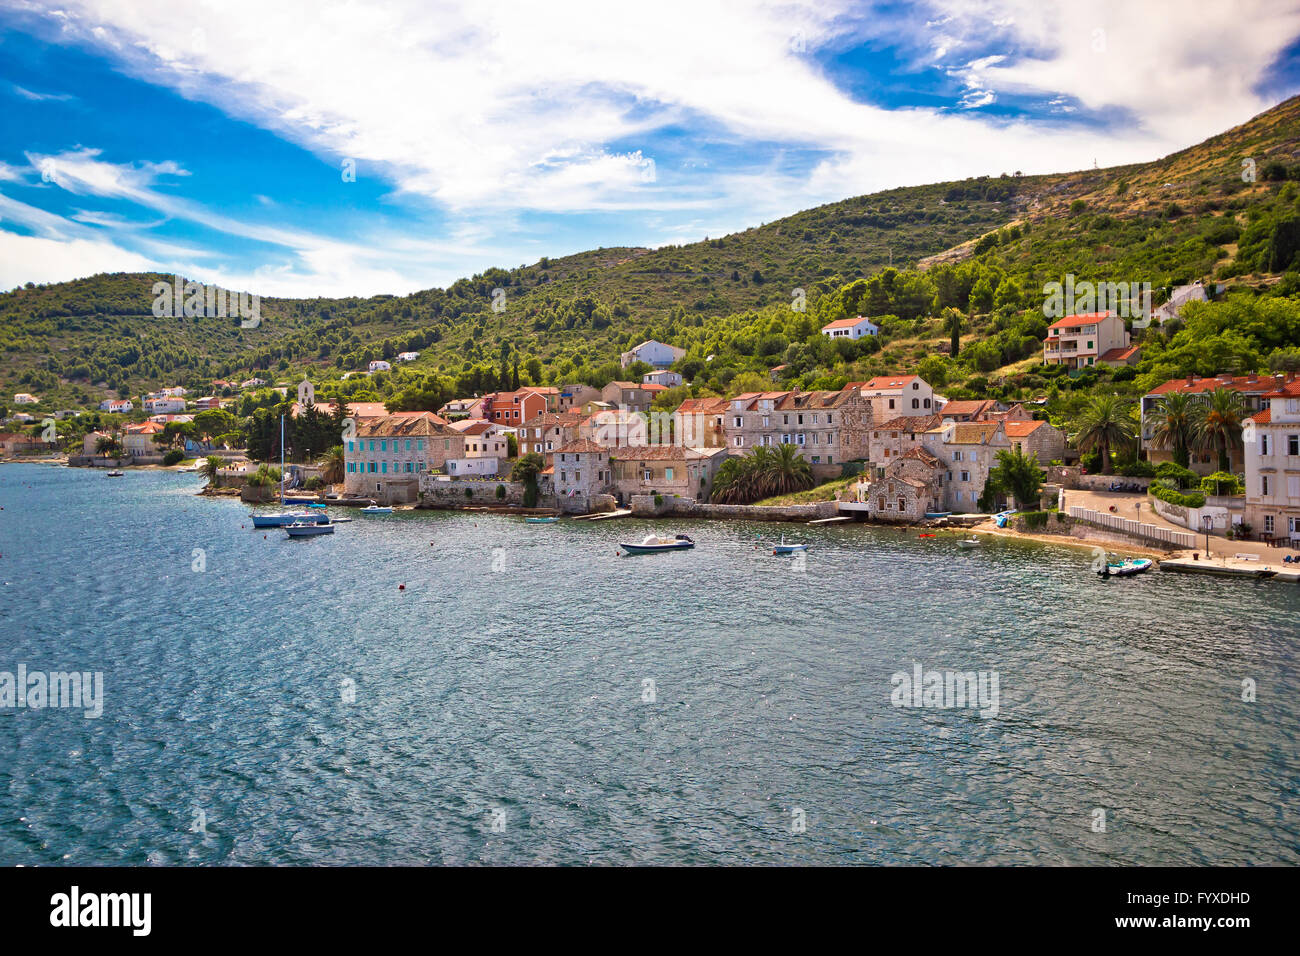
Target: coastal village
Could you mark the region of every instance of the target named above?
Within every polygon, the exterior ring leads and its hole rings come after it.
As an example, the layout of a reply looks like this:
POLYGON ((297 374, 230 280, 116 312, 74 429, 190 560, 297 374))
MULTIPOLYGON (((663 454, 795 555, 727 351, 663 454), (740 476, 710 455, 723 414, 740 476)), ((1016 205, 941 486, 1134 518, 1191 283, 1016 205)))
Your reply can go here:
MULTIPOLYGON (((604 385, 524 386, 451 400, 436 410, 391 412, 380 402, 316 403, 311 382, 300 382, 289 416, 313 413, 347 420, 338 462, 287 465, 285 486, 318 492, 324 501, 403 507, 518 509, 560 515, 727 517, 957 526, 1135 544, 1165 553, 1193 551, 1201 534, 1206 552, 1253 570, 1300 560, 1300 383, 1294 374, 1192 377, 1163 382, 1142 398, 1139 453, 1148 474, 1134 477, 1084 473, 1079 438, 1049 422, 1040 401, 949 400, 918 374, 880 375, 833 390, 774 389, 685 399, 669 410, 656 400, 682 382, 682 349, 649 339, 620 356, 624 369, 636 362, 652 366, 636 380, 613 380, 604 385), (811 491, 833 482, 833 494, 777 503, 715 504, 714 491, 725 462, 758 450, 787 450, 805 464, 811 491), (1247 413, 1222 448, 1194 447, 1178 465, 1176 450, 1151 424, 1163 400, 1174 394, 1200 401, 1229 392, 1247 413), (1036 499, 1020 501, 990 480, 1004 452, 1023 456, 1042 470, 1036 499), (1156 476, 1160 467, 1196 482, 1215 480, 1210 494, 1167 489, 1156 476), (531 457, 536 466, 521 480, 517 463, 531 457)), ((249 480, 257 468, 244 452, 178 427, 231 404, 215 392, 273 387, 288 401, 290 385, 255 379, 213 382, 214 395, 194 396, 177 386, 141 395, 139 413, 132 399, 104 400, 98 411, 119 420, 114 430, 88 430, 67 463, 89 467, 160 466, 182 460, 218 458, 211 472, 227 494, 242 487, 249 500, 260 500, 249 480)), ((1042 361, 1076 367, 1130 365, 1138 354, 1117 316, 1098 313, 1066 317, 1050 327, 1042 361)), ((0 456, 19 460, 52 453, 57 447, 30 429, 0 433, 0 456)), ((821 332, 830 338, 878 334, 869 319, 830 322, 821 332)), ((9 418, 10 425, 33 425, 35 417, 19 412, 9 418)), ((21 393, 14 405, 36 405, 36 396, 21 393)), ((65 409, 56 420, 83 414, 65 409)))

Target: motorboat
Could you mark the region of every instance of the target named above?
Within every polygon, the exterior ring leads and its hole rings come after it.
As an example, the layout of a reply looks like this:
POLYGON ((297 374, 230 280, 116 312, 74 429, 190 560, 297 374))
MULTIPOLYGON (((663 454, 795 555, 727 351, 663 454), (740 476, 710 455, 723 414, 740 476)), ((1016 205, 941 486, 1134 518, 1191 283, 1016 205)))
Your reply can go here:
POLYGON ((559 516, 530 516, 525 518, 525 522, 531 524, 547 524, 559 522, 559 516))
POLYGON ((297 522, 283 527, 289 537, 307 537, 334 533, 334 524, 329 522, 322 523, 316 522, 297 522))
POLYGON ((108 471, 105 476, 110 478, 117 477, 123 477, 125 473, 120 470, 114 469, 108 471))
POLYGON ((692 549, 695 545, 691 538, 683 534, 679 534, 670 539, 651 534, 645 537, 640 543, 623 543, 619 545, 626 550, 629 555, 668 551, 692 549))
POLYGON ((1148 558, 1129 558, 1114 562, 1108 562, 1102 569, 1097 572, 1101 577, 1125 577, 1137 575, 1148 571, 1154 566, 1154 562, 1148 558))
POLYGON ((961 539, 957 541, 957 546, 962 549, 971 549, 976 547, 980 543, 978 538, 971 538, 969 539, 961 539))
POLYGON ((394 509, 390 506, 380 506, 373 502, 369 505, 358 510, 363 514, 376 515, 391 514, 394 509))

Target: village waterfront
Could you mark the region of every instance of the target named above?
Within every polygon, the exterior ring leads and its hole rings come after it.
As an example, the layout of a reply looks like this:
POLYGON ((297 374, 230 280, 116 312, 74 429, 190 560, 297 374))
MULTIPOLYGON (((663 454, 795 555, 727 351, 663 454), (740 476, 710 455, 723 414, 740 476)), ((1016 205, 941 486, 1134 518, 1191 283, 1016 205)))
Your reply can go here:
POLYGON ((197 475, 139 470, 112 482, 93 470, 17 464, 0 469, 0 671, 102 673, 102 712, 12 706, 0 712, 0 864, 785 863, 1295 864, 1300 858, 1296 789, 1300 698, 1294 647, 1300 592, 1292 585, 1158 574, 1107 581, 1090 572, 1087 552, 1005 539, 962 552, 953 539, 865 525, 798 526, 716 521, 674 521, 698 546, 689 552, 620 559, 617 544, 665 525, 635 519, 533 526, 509 515, 422 511, 355 519, 327 537, 301 542, 251 528, 247 503, 199 496, 197 475), (997 712, 943 699, 899 704, 898 689, 917 670, 997 675, 997 712), (812 545, 801 564, 770 553, 783 528, 812 545))

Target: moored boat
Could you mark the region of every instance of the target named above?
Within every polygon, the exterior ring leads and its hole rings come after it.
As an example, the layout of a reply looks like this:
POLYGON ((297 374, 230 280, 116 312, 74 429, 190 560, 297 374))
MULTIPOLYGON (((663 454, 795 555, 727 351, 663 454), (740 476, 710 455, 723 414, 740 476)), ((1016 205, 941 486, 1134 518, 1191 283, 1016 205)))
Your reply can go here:
POLYGON ((296 523, 306 523, 319 524, 328 523, 330 519, 326 513, 318 511, 314 512, 302 511, 304 512, 280 512, 257 514, 251 515, 254 528, 261 528, 282 527, 296 523))
POLYGON ((1154 566, 1154 562, 1148 558, 1130 558, 1115 562, 1108 562, 1104 568, 1098 571, 1099 576, 1106 577, 1116 576, 1121 577, 1133 576, 1148 571, 1154 566))
POLYGON ((972 538, 970 539, 960 539, 957 543, 958 547, 962 549, 971 549, 975 547, 980 543, 978 538, 972 538))
POLYGON ((773 555, 786 555, 806 551, 809 546, 805 543, 792 543, 786 544, 783 535, 779 544, 774 545, 773 550, 773 555))
POLYGON ((106 477, 123 477, 125 473, 120 470, 114 469, 110 470, 106 473, 106 477))
POLYGON ((359 509, 360 513, 365 514, 376 515, 391 514, 394 509, 390 506, 380 506, 373 502, 364 508, 359 509))
POLYGON ((297 522, 283 527, 289 537, 306 537, 334 533, 334 524, 329 522, 322 523, 316 522, 297 522))
POLYGON ((624 543, 620 545, 630 554, 640 554, 664 551, 682 550, 694 548, 694 543, 691 538, 681 533, 672 538, 665 538, 650 534, 638 544, 624 543))
POLYGON ((525 522, 531 524, 547 524, 559 522, 559 516, 530 516, 525 518, 525 522))

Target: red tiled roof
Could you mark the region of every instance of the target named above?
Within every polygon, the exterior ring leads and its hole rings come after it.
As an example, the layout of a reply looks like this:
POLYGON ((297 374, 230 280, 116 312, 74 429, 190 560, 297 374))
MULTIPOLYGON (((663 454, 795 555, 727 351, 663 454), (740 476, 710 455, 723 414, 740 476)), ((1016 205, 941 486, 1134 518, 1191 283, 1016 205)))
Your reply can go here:
POLYGON ((892 376, 876 376, 866 382, 851 382, 846 385, 845 389, 858 388, 862 390, 890 390, 903 389, 919 376, 913 375, 896 375, 892 376))
POLYGON ((1140 346, 1134 345, 1123 347, 1112 348, 1100 356, 1100 361, 1125 361, 1140 351, 1140 346))
POLYGON ((1051 324, 1048 329, 1063 329, 1095 324, 1111 316, 1109 312, 1097 312, 1078 314, 1063 318, 1051 324))
POLYGON ((849 328, 855 327, 861 323, 869 320, 862 316, 858 316, 851 318, 846 318, 833 321, 822 327, 822 332, 828 329, 849 328))
POLYGON ((1048 424, 1041 420, 1033 420, 1029 421, 1007 421, 1003 423, 1004 430, 1008 438, 1021 438, 1026 437, 1042 425, 1048 424))
POLYGON ((1268 398, 1289 398, 1300 397, 1300 379, 1291 379, 1290 381, 1286 381, 1278 388, 1266 393, 1263 397, 1268 398))
POLYGON ((568 443, 556 450, 556 454, 608 453, 611 450, 607 448, 587 439, 579 439, 568 443))
POLYGON ((1267 407, 1262 410, 1247 418, 1246 420, 1258 424, 1267 424, 1271 422, 1271 407, 1267 407))
POLYGON ((1255 376, 1215 377, 1194 378, 1190 383, 1187 378, 1173 379, 1153 388, 1148 394, 1159 395, 1174 393, 1196 394, 1211 391, 1220 387, 1242 392, 1257 392, 1262 393, 1272 390, 1276 382, 1269 376, 1255 376))

